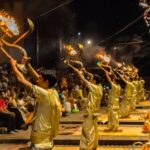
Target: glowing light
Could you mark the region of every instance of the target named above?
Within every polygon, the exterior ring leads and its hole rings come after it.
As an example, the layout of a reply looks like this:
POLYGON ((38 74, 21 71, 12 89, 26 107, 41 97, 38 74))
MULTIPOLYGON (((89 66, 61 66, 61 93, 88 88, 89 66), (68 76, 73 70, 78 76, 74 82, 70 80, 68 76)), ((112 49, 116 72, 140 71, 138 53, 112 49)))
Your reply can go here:
POLYGON ((92 42, 91 40, 87 40, 86 42, 89 46, 90 44, 91 46, 92 42))
POLYGON ((78 53, 74 50, 72 50, 72 52, 71 50, 69 54, 72 56, 78 55, 76 54, 78 53))
POLYGON ((117 50, 119 48, 116 46, 114 46, 114 50, 117 50))
POLYGON ((97 52, 96 57, 100 62, 108 65, 109 64, 111 60, 111 56, 107 54, 103 53, 102 55, 102 53, 98 53, 97 52))
POLYGON ((100 66, 101 64, 100 60, 99 62, 98 60, 97 65, 100 66))
POLYGON ((10 16, 7 12, 3 11, 1 11, 0 14, 0 26, 3 31, 7 36, 11 37, 19 35, 19 30, 14 18, 10 16))
POLYGON ((66 45, 68 44, 64 45, 64 49, 66 49, 68 55, 73 56, 77 55, 77 51, 73 48, 71 44, 66 45))
POLYGON ((108 56, 104 56, 103 58, 105 62, 109 63, 110 61, 110 57, 108 56))
POLYGON ((81 32, 78 32, 77 35, 80 36, 81 36, 81 32))
POLYGON ((64 45, 64 47, 67 51, 71 51, 74 50, 74 49, 71 44, 66 45, 68 44, 64 45))

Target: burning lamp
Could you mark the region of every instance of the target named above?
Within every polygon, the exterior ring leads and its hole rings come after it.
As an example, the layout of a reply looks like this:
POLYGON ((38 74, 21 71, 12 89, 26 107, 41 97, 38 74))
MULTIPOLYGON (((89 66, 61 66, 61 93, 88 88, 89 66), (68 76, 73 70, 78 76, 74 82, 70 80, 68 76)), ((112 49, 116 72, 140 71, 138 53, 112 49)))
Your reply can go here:
POLYGON ((88 40, 86 41, 87 45, 91 45, 92 44, 92 40, 88 40))
POLYGON ((99 61, 103 64, 108 65, 109 64, 111 60, 111 56, 106 54, 97 53, 96 56, 96 57, 98 60, 99 61))
POLYGON ((17 24, 16 23, 15 19, 6 12, 3 10, 4 11, 0 11, 0 27, 5 34, 6 35, 8 35, 6 36, 13 38, 11 37, 15 36, 19 35, 19 29, 17 24))
POLYGON ((64 48, 66 51, 68 56, 73 56, 77 55, 77 53, 75 49, 73 48, 71 44, 66 44, 65 46, 64 44, 64 48))
MULTIPOLYGON (((6 35, 11 38, 15 36, 19 35, 19 29, 16 23, 15 19, 6 12, 3 10, 1 11, 0 12, 0 27, 4 33, 4 35, 6 35)), ((0 39, 3 44, 9 47, 18 49, 19 50, 22 52, 23 56, 27 57, 27 55, 26 50, 22 47, 18 45, 16 45, 17 43, 26 37, 34 30, 34 26, 33 22, 29 19, 27 19, 29 26, 29 30, 20 36, 17 40, 12 43, 14 44, 9 43, 2 38, 2 35, 0 39)), ((17 64, 19 69, 23 71, 25 74, 26 70, 25 65, 23 64, 17 64)), ((3 47, 1 49, 3 50, 7 57, 11 57, 10 54, 7 53, 3 47)))

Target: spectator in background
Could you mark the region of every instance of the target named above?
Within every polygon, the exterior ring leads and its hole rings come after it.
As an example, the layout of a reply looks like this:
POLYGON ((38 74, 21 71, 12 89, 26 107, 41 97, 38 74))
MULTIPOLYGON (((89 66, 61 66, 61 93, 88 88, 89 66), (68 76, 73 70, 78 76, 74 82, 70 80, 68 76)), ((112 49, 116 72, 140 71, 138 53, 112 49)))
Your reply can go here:
POLYGON ((2 92, 0 92, 0 121, 2 122, 2 126, 5 126, 7 129, 7 133, 14 133, 16 128, 16 126, 15 113, 9 111, 7 107, 6 101, 5 100, 2 96, 2 92))

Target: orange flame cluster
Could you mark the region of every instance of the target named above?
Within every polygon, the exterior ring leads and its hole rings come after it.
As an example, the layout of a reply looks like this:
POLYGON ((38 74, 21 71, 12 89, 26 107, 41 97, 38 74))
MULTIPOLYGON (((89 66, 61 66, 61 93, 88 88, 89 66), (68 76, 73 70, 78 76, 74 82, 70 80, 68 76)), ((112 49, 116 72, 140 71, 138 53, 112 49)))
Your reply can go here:
POLYGON ((73 56, 77 55, 77 51, 75 50, 71 44, 65 44, 64 47, 64 49, 66 49, 68 55, 73 56))
POLYGON ((8 36, 12 38, 14 36, 20 35, 19 34, 19 29, 14 18, 10 16, 7 12, 3 11, 1 11, 0 14, 0 26, 3 32, 8 36))
POLYGON ((96 57, 98 60, 99 61, 102 63, 109 65, 107 64, 109 64, 111 60, 111 56, 105 53, 98 53, 97 52, 96 57))

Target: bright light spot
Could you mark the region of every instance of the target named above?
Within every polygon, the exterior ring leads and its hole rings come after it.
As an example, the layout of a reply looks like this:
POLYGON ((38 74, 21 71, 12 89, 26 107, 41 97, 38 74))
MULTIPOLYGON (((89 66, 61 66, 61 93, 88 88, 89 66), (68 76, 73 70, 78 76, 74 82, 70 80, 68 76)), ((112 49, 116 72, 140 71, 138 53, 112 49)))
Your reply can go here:
POLYGON ((103 57, 104 61, 109 63, 110 62, 110 58, 107 56, 105 56, 103 57))
POLYGON ((81 36, 81 32, 78 32, 77 35, 80 36, 81 36))
POLYGON ((117 48, 118 47, 114 46, 114 50, 117 50, 117 48))
POLYGON ((89 46, 90 44, 91 46, 92 42, 91 40, 87 40, 86 42, 89 46))

